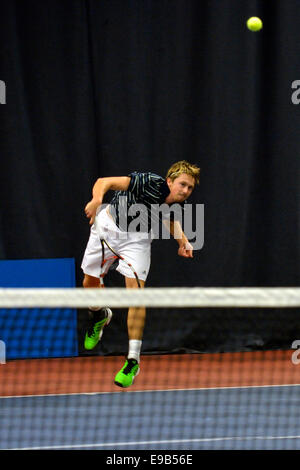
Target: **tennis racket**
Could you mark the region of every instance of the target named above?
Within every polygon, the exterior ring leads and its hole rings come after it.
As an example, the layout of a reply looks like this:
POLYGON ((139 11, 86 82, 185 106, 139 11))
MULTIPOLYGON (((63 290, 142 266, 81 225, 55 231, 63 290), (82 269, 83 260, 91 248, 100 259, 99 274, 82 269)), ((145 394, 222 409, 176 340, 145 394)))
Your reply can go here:
POLYGON ((126 261, 124 257, 117 253, 109 244, 103 237, 100 238, 102 250, 102 258, 100 276, 100 286, 104 288, 104 277, 114 262, 115 261, 111 262, 113 260, 121 260, 126 263, 134 275, 136 279, 138 287, 140 288, 141 287, 139 279, 137 274, 133 267, 130 263, 126 261), (105 258, 105 244, 108 249, 109 249, 112 254, 112 255, 105 258), (111 263, 108 264, 109 260, 111 263))

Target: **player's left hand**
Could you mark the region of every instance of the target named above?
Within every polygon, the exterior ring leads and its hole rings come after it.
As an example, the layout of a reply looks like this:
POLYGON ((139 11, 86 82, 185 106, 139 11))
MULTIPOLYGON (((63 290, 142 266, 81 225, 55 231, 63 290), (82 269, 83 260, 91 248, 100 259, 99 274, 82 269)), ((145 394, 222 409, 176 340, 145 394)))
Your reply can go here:
POLYGON ((193 248, 191 244, 187 243, 185 245, 181 245, 178 250, 178 255, 184 257, 189 258, 193 258, 193 248))

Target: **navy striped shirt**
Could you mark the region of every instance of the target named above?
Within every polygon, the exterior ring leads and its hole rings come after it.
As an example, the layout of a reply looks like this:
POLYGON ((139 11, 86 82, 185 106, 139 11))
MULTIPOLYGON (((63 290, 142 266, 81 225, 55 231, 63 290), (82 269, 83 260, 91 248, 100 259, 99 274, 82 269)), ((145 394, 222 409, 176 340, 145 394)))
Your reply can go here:
POLYGON ((175 205, 177 210, 174 211, 174 207, 170 210, 170 205, 165 204, 165 199, 170 193, 169 188, 164 178, 151 172, 144 173, 138 172, 134 172, 128 175, 131 179, 127 191, 115 191, 114 195, 110 203, 110 212, 117 226, 124 231, 148 232, 153 228, 153 224, 158 224, 162 219, 167 218, 173 220, 181 219, 178 216, 178 208, 181 211, 184 205, 183 203, 175 205), (158 207, 164 204, 162 211, 157 212, 158 207), (140 223, 135 225, 131 222, 135 221, 140 223))

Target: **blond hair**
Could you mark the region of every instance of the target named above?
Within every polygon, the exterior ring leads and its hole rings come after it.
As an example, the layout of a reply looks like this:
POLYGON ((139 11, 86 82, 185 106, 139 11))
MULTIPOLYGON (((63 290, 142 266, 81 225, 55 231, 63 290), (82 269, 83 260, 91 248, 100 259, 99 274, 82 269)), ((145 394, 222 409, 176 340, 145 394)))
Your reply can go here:
POLYGON ((200 168, 194 164, 192 164, 186 161, 187 160, 183 160, 175 163, 170 167, 167 173, 166 178, 170 178, 173 181, 182 174, 184 173, 189 175, 193 177, 195 181, 196 184, 199 184, 200 168))

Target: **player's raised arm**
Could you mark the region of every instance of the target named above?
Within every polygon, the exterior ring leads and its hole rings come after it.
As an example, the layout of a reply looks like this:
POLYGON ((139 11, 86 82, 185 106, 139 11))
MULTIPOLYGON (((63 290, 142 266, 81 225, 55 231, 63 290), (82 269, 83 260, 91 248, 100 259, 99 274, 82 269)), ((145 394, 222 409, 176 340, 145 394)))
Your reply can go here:
POLYGON ((92 194, 92 198, 85 207, 85 211, 86 215, 90 220, 90 226, 94 223, 95 218, 98 207, 102 204, 103 198, 107 191, 112 190, 127 190, 130 182, 130 177, 126 176, 122 177, 112 177, 98 178, 93 187, 92 194))

